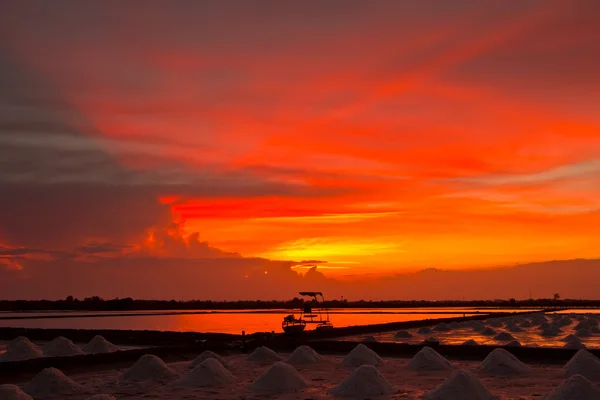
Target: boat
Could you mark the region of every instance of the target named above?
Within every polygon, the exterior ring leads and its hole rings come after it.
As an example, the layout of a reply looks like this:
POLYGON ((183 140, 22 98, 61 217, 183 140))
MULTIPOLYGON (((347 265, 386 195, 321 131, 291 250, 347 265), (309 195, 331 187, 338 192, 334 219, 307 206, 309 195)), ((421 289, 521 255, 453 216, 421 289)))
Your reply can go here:
POLYGON ((287 315, 282 322, 282 328, 285 333, 290 335, 302 333, 308 324, 316 324, 316 331, 323 332, 333 329, 333 324, 330 322, 328 309, 322 306, 324 299, 322 292, 299 292, 299 295, 312 298, 311 300, 305 303, 297 318, 294 314, 287 315), (319 303, 319 296, 321 300, 319 303))

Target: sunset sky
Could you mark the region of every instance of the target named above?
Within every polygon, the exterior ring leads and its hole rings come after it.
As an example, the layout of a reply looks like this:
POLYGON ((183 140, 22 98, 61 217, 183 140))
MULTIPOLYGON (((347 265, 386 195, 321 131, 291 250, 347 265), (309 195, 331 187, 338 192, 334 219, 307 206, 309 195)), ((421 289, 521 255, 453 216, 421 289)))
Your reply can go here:
MULTIPOLYGON (((254 262, 281 261, 283 270, 302 271, 299 261, 319 259, 324 276, 341 280, 409 273, 424 269, 478 269, 560 259, 600 259, 600 2, 593 0, 270 1, 8 1, 0 4, 0 267, 13 283, 31 279, 41 264, 54 265, 62 259, 86 269, 109 259, 123 266, 145 259, 170 260, 169 273, 177 275, 177 260, 217 258, 254 262)), ((202 277, 218 267, 202 266, 202 277)), ((62 296, 68 289, 46 294, 62 296)))

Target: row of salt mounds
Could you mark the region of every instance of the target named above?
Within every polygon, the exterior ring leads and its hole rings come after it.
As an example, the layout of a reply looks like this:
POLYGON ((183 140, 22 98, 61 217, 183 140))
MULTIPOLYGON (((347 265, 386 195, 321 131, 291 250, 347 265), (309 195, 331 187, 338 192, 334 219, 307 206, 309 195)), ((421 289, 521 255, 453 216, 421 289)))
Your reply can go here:
POLYGON ((441 322, 433 329, 436 331, 442 331, 440 332, 450 331, 451 329, 449 325, 447 323, 441 322))
POLYGON ((280 392, 300 390, 308 386, 308 384, 296 369, 290 365, 282 362, 277 362, 273 365, 257 378, 250 386, 251 389, 257 391, 280 392))
POLYGON ((83 392, 83 387, 66 376, 59 370, 54 368, 53 368, 46 368, 39 373, 35 378, 25 385, 25 392, 36 398, 54 397, 70 395, 83 392))
POLYGON ((586 350, 583 349, 578 351, 564 367, 563 371, 566 376, 581 375, 589 379, 595 380, 600 379, 600 359, 595 356, 586 350))
POLYGON ((206 360, 211 358, 215 359, 220 362, 223 366, 227 368, 229 365, 227 361, 222 357, 215 353, 209 350, 206 350, 194 359, 190 365, 190 369, 192 369, 199 365, 206 360))
POLYGON ((18 386, 10 384, 0 385, 0 399, 5 400, 33 400, 32 397, 22 391, 18 386))
POLYGON ((346 378, 338 385, 329 390, 329 393, 338 396, 347 396, 367 398, 374 396, 385 395, 391 394, 397 392, 394 388, 380 372, 377 368, 371 365, 362 365, 357 368, 346 378))
POLYGON ((320 355, 314 350, 311 347, 304 345, 297 347, 287 359, 285 362, 291 365, 295 365, 296 366, 310 364, 320 361, 322 359, 320 355))
POLYGON ((216 358, 208 358, 202 362, 175 383, 176 386, 185 387, 213 387, 222 386, 233 381, 234 377, 216 358))
POLYGON ((57 357, 78 355, 83 354, 83 351, 70 340, 64 337, 60 336, 47 343, 43 347, 43 352, 45 356, 52 357, 57 357))
POLYGON ((531 369, 529 366, 523 363, 516 357, 514 355, 503 349, 497 348, 488 355, 481 364, 478 369, 481 372, 492 375, 519 375, 528 373, 531 369))
POLYGON ((116 400, 116 398, 114 396, 106 394, 98 394, 85 399, 88 400, 116 400))
POLYGON ((282 357, 278 354, 269 348, 264 346, 260 346, 253 351, 248 357, 248 361, 260 363, 267 363, 281 361, 282 357))
POLYGON ((417 333, 422 334, 428 334, 432 333, 432 329, 428 327, 421 327, 417 332, 417 333))
POLYGON ((110 342, 100 335, 96 335, 90 342, 83 347, 83 351, 88 354, 109 353, 115 352, 120 350, 120 348, 110 342))
POLYGON ((420 371, 443 370, 447 370, 454 369, 454 367, 447 359, 442 356, 436 351, 429 347, 423 347, 412 359, 407 365, 409 369, 414 370, 420 371))
POLYGON ((5 353, 2 357, 2 361, 19 361, 26 360, 34 358, 42 357, 44 355, 37 346, 30 341, 27 337, 19 336, 7 344, 5 353))
POLYGON ((481 381, 471 372, 464 370, 457 370, 448 378, 432 391, 426 393, 423 397, 426 400, 495 400, 498 398, 491 394, 481 381))
POLYGON ((140 357, 136 363, 123 374, 122 380, 126 382, 134 382, 151 381, 162 382, 178 376, 178 373, 170 367, 160 358, 154 355, 147 354, 140 357))
POLYGON ((600 399, 600 388, 581 375, 574 375, 567 380, 563 382, 553 390, 542 398, 542 400, 595 400, 600 399))
POLYGON ((348 366, 373 365, 379 365, 384 363, 384 360, 375 352, 363 344, 359 344, 343 359, 342 364, 348 366))
POLYGON ((515 340, 512 341, 506 344, 507 347, 522 347, 522 345, 519 341, 515 340))

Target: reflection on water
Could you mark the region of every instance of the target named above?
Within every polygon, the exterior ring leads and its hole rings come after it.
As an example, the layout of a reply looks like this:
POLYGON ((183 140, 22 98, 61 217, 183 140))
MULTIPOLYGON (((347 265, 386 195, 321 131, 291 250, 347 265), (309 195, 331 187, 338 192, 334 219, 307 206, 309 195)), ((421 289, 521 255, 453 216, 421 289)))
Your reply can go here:
MULTIPOLYGON (((284 312, 259 314, 253 313, 220 313, 165 315, 155 315, 112 317, 102 317, 43 319, 0 320, 0 327, 48 328, 59 329, 104 329, 137 330, 184 331, 213 332, 240 334, 243 330, 247 333, 262 332, 281 332, 282 315, 289 313, 289 309, 284 312)), ((456 314, 403 314, 351 313, 339 314, 331 315, 331 320, 336 327, 431 319, 458 317, 462 317, 464 313, 456 314)))
MULTIPOLYGON (((394 338, 396 331, 377 333, 370 335, 380 342, 390 342, 414 344, 418 344, 429 338, 436 338, 441 344, 460 345, 466 341, 471 339, 482 345, 506 345, 508 341, 502 341, 494 340, 494 335, 484 335, 470 327, 453 328, 449 331, 436 331, 434 328, 431 333, 423 334, 419 334, 417 329, 408 329, 413 337, 405 338, 394 338)), ((524 327, 522 332, 514 332, 510 330, 503 324, 499 327, 489 325, 489 320, 483 321, 486 325, 494 330, 497 334, 503 332, 510 333, 522 346, 539 347, 562 347, 566 344, 563 338, 576 333, 575 327, 581 322, 575 318, 583 318, 580 316, 575 316, 571 315, 573 322, 560 328, 560 333, 552 337, 546 337, 541 335, 541 330, 539 326, 524 327)), ((580 337, 581 342, 589 348, 600 348, 600 334, 591 333, 585 337, 580 337)), ((349 336, 342 339, 350 341, 362 341, 365 335, 360 335, 356 336, 349 336)), ((550 324, 555 317, 554 315, 547 315, 548 321, 550 324)))

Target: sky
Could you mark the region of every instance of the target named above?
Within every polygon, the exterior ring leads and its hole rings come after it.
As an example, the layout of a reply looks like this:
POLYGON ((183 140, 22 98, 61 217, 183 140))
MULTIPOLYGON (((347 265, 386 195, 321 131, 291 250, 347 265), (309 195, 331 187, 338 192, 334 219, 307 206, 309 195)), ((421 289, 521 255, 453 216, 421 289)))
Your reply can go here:
MULTIPOLYGON (((597 22, 600 6, 596 0, 451 1, 233 1, 75 1, 7 0, 0 4, 0 274, 4 295, 55 298, 70 295, 126 296, 128 289, 146 298, 178 297, 178 287, 189 280, 201 282, 203 290, 186 292, 185 298, 292 298, 297 287, 323 285, 348 298, 409 296, 382 289, 390 280, 430 271, 449 271, 472 277, 498 270, 506 278, 514 265, 546 261, 600 258, 600 27, 597 22), (225 287, 220 293, 207 290, 219 283, 225 287)), ((422 284, 414 298, 481 297, 487 293, 460 287, 450 293, 422 284)), ((595 269, 587 268, 579 281, 581 290, 595 269)), ((600 297, 600 289, 587 289, 585 296, 600 297)), ((556 271, 548 266, 556 287, 561 285, 556 271)), ((576 281, 564 289, 578 296, 576 281)), ((524 295, 505 289, 493 295, 524 295)), ((487 276, 478 287, 496 280, 487 276)), ((557 289, 544 286, 543 295, 557 289)))

